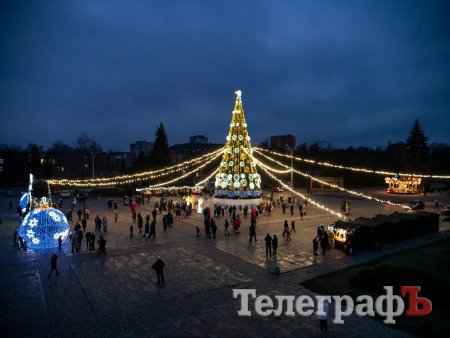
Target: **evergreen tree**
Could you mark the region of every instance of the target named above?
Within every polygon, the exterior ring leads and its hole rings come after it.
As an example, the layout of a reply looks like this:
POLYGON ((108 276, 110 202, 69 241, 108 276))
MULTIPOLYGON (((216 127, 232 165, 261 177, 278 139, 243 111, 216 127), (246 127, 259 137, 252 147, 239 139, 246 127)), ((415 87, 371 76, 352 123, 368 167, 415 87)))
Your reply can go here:
POLYGON ((241 91, 236 91, 236 100, 226 144, 225 149, 215 183, 215 198, 251 199, 258 198, 262 195, 261 188, 261 179, 256 169, 256 164, 253 158, 253 150, 251 145, 244 114, 241 97, 241 91))
POLYGON ((150 155, 150 168, 163 168, 171 164, 169 147, 167 135, 165 131, 164 127, 162 123, 159 124, 161 125, 157 128, 155 141, 153 147, 152 151, 150 155))
POLYGON ((406 147, 404 163, 405 169, 412 172, 422 172, 427 170, 428 168, 429 150, 427 142, 427 138, 424 133, 420 125, 418 120, 416 119, 410 134, 407 140, 406 147))

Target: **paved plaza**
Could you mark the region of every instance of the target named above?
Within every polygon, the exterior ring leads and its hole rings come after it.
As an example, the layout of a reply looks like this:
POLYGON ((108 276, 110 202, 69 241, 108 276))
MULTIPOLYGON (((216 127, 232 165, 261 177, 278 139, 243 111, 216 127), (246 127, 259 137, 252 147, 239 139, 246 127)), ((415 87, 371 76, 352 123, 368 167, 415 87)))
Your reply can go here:
MULTIPOLYGON (((59 276, 47 277, 50 267, 50 258, 55 249, 23 252, 12 246, 12 235, 17 223, 15 211, 8 208, 8 199, 0 197, 0 216, 3 221, 0 227, 0 299, 0 331, 4 337, 247 337, 278 337, 282 336, 313 337, 321 336, 317 317, 257 317, 237 317, 241 302, 231 296, 233 288, 255 288, 258 294, 277 295, 291 295, 314 294, 300 284, 306 280, 348 267, 371 261, 384 255, 398 252, 429 243, 447 235, 449 224, 442 221, 440 233, 390 245, 380 252, 366 251, 347 257, 342 251, 333 249, 317 258, 312 255, 312 241, 318 225, 331 223, 336 218, 310 205, 307 216, 301 221, 297 209, 292 217, 288 209, 285 214, 277 207, 270 216, 259 215, 257 223, 257 243, 249 243, 248 232, 249 220, 243 219, 241 234, 224 235, 224 218, 216 219, 218 234, 217 239, 196 238, 194 227, 198 225, 204 233, 202 214, 194 214, 189 218, 174 219, 174 227, 164 232, 161 220, 162 215, 157 216, 156 239, 143 238, 135 225, 133 238, 129 238, 129 227, 132 222, 129 208, 119 203, 119 219, 115 224, 113 210, 107 208, 107 198, 88 199, 87 204, 92 212, 86 231, 94 231, 93 220, 96 214, 109 220, 108 232, 104 234, 107 240, 106 255, 98 255, 87 250, 84 241, 80 253, 72 253, 70 244, 67 240, 58 254, 59 276), (265 233, 278 234, 279 246, 277 256, 266 257, 264 239, 265 233), (164 272, 166 282, 164 286, 157 285, 155 272, 151 267, 157 256, 161 256, 166 265, 164 272), (295 220, 297 229, 290 242, 285 242, 282 236, 284 220, 295 220), (280 274, 272 273, 275 266, 280 268, 280 274)), ((328 337, 408 337, 409 335, 370 319, 350 316, 343 325, 329 324, 328 337)), ((391 213, 402 209, 351 197, 351 217, 368 216, 391 213)), ((343 197, 336 193, 311 195, 318 201, 338 210, 343 197)), ((442 204, 450 202, 447 195, 427 195, 425 208, 430 212, 436 197, 442 204)), ((138 207, 142 215, 151 210, 155 200, 138 207)), ((385 198, 395 198, 400 202, 406 202, 409 198, 402 196, 388 196, 377 190, 385 198)), ((65 198, 64 212, 71 201, 65 198)))

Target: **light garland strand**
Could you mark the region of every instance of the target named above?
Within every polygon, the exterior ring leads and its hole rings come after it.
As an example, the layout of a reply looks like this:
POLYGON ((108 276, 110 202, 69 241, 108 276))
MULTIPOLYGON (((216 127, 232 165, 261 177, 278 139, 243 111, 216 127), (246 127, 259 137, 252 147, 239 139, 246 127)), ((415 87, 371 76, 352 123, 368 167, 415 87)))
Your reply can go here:
POLYGON ((199 171, 199 170, 203 168, 222 155, 219 153, 214 157, 206 162, 200 166, 189 172, 176 178, 166 182, 155 184, 157 185, 153 185, 153 187, 158 187, 167 185, 180 180, 199 171))
POLYGON ((135 190, 139 192, 144 191, 165 190, 187 189, 192 189, 190 190, 197 188, 202 184, 207 181, 215 174, 216 174, 219 169, 217 168, 216 170, 211 173, 211 174, 202 181, 198 182, 195 186, 181 186, 163 187, 159 187, 151 186, 143 188, 138 188, 135 190))
MULTIPOLYGON (((380 203, 387 204, 394 206, 398 206, 407 209, 411 209, 410 207, 402 204, 392 202, 388 200, 385 200, 358 192, 344 188, 339 186, 316 178, 306 173, 298 171, 294 169, 293 172, 295 173, 311 179, 312 180, 331 187, 348 193, 357 196, 364 198, 368 200, 375 201, 380 203)), ((263 163, 258 159, 259 164, 267 169, 267 170, 279 173, 285 173, 280 171, 273 169, 263 163)), ((273 162, 283 167, 288 167, 288 166, 265 155, 261 154, 263 156, 273 162)), ((289 172, 292 170, 290 169, 287 171, 289 172)))
POLYGON ((346 166, 338 165, 326 162, 322 162, 293 156, 286 154, 282 154, 277 152, 262 148, 254 147, 254 151, 260 154, 264 151, 277 156, 289 158, 289 159, 294 158, 295 160, 328 167, 333 168, 358 172, 368 173, 380 175, 385 175, 396 176, 394 175, 403 176, 407 176, 424 178, 441 179, 450 179, 450 175, 433 175, 429 174, 409 173, 397 173, 379 170, 373 170, 369 169, 346 166))
POLYGON ((154 187, 150 186, 150 187, 141 188, 137 188, 136 190, 137 192, 148 191, 153 191, 158 190, 156 191, 162 190, 166 190, 164 191, 170 190, 189 189, 193 189, 196 187, 188 186, 180 186, 162 187, 154 187))
POLYGON ((260 163, 260 162, 255 159, 262 170, 273 179, 279 183, 284 188, 299 196, 310 203, 319 208, 329 213, 339 217, 340 218, 346 218, 344 215, 331 209, 330 209, 306 196, 294 190, 276 177, 268 171, 265 167, 260 165, 260 163))
POLYGON ((218 168, 214 171, 207 177, 203 180, 197 183, 196 186, 198 186, 206 182, 212 177, 219 171, 219 168, 218 168))
POLYGON ((188 167, 196 165, 201 161, 214 159, 222 154, 224 147, 215 151, 187 161, 178 164, 171 167, 161 169, 153 171, 143 172, 130 175, 117 176, 108 178, 86 179, 71 180, 67 179, 53 180, 47 180, 48 183, 52 185, 75 186, 95 187, 100 186, 110 186, 133 183, 139 181, 157 178, 171 174, 183 170, 188 166, 188 167))

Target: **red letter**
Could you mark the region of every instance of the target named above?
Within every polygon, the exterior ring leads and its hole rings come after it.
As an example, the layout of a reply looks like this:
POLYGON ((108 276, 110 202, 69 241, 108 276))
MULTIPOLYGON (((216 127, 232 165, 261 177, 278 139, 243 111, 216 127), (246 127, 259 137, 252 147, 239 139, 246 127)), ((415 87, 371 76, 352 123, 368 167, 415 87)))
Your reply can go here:
POLYGON ((418 297, 418 293, 421 289, 421 286, 401 286, 401 296, 404 297, 409 293, 409 308, 406 312, 407 316, 425 316, 431 313, 432 309, 432 303, 430 299, 423 297, 418 297), (418 307, 421 303, 422 307, 420 310, 418 307))

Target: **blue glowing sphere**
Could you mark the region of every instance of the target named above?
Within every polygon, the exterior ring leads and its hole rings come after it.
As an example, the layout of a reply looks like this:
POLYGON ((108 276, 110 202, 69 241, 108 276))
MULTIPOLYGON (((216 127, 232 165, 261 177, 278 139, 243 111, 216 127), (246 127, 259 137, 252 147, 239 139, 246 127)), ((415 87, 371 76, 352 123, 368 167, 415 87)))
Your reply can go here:
POLYGON ((19 230, 19 236, 23 237, 27 242, 29 248, 34 249, 42 249, 58 247, 58 239, 61 235, 63 242, 69 234, 70 229, 66 216, 60 211, 53 208, 45 208, 43 209, 35 209, 26 215, 22 221, 19 230))
POLYGON ((19 204, 22 211, 23 212, 25 212, 26 208, 28 204, 29 198, 29 193, 24 193, 20 199, 19 204))

